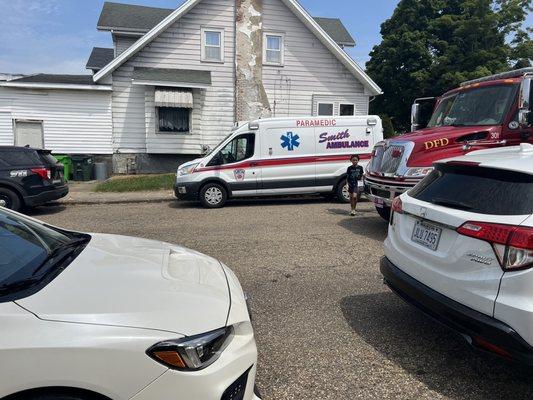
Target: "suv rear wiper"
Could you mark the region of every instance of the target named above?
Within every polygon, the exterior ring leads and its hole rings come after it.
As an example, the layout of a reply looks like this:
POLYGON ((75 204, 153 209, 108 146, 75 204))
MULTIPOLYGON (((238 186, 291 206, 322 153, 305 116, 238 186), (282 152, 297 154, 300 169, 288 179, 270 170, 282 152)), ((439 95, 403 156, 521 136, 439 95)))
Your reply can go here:
POLYGON ((434 204, 443 206, 447 206, 452 208, 466 210, 470 210, 474 208, 472 205, 458 201, 453 200, 449 199, 439 198, 435 198, 430 201, 434 204))

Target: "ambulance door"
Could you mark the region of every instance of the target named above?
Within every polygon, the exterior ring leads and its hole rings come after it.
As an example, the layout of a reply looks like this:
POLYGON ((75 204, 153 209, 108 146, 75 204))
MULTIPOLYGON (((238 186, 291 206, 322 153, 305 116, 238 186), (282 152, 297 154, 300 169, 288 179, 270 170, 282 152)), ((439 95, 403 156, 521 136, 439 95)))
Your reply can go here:
POLYGON ((237 135, 226 144, 211 160, 206 167, 212 170, 213 176, 218 178, 225 182, 229 187, 233 195, 238 196, 252 196, 256 195, 260 179, 260 170, 257 160, 257 155, 260 151, 260 142, 257 134, 251 132, 237 135))
POLYGON ((262 182, 260 186, 260 194, 285 194, 313 192, 316 181, 315 156, 316 148, 313 127, 296 127, 296 120, 293 126, 287 127, 287 121, 279 122, 270 122, 262 127, 261 138, 261 174, 262 182))
POLYGON ((317 146, 317 186, 319 191, 332 190, 334 185, 338 182, 339 177, 343 175, 350 164, 350 156, 357 153, 361 159, 360 164, 364 167, 368 161, 374 144, 373 126, 368 125, 368 117, 364 117, 342 118, 336 119, 335 126, 325 127, 317 127, 315 130, 317 146))

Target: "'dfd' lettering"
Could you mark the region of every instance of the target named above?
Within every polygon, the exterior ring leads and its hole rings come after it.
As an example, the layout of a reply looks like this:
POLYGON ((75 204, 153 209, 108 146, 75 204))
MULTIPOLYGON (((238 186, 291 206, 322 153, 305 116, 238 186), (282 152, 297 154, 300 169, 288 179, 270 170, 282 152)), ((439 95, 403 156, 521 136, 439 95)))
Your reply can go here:
POLYGON ((448 138, 443 138, 441 139, 437 139, 432 141, 428 141, 424 143, 425 149, 428 150, 435 148, 446 146, 450 143, 448 138))

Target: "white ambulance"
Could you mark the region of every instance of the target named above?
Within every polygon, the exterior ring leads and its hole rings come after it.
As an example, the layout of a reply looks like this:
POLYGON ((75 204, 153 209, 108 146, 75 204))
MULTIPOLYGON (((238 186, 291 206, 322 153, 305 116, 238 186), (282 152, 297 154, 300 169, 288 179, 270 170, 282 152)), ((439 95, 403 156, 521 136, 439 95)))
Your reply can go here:
POLYGON ((374 145, 383 140, 383 129, 379 116, 334 117, 271 118, 258 120, 243 124, 237 128, 214 149, 205 156, 179 166, 175 187, 175 194, 178 199, 200 201, 205 207, 212 208, 222 207, 228 198, 322 193, 335 195, 342 201, 349 201, 349 196, 345 182, 346 171, 350 163, 350 156, 356 154, 360 156, 360 163, 364 168, 370 157, 374 145))

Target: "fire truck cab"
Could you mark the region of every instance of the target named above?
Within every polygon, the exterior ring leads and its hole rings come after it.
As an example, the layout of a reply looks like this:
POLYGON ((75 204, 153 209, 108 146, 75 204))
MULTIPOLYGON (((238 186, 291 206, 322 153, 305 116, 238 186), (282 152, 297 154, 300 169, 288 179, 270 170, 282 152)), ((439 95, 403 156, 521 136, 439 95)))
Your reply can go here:
POLYGON ((425 128, 420 125, 420 103, 432 98, 417 99, 411 109, 412 132, 377 143, 373 150, 371 159, 367 166, 364 179, 365 193, 374 203, 379 214, 385 219, 389 219, 392 200, 397 196, 413 187, 433 170, 433 163, 441 159, 462 155, 471 151, 504 146, 511 146, 526 142, 533 143, 533 115, 532 111, 533 91, 533 68, 524 68, 465 82, 436 99, 432 114, 425 128))

